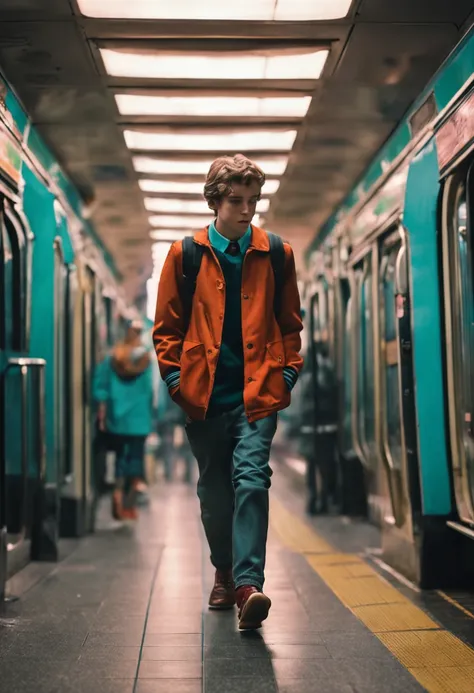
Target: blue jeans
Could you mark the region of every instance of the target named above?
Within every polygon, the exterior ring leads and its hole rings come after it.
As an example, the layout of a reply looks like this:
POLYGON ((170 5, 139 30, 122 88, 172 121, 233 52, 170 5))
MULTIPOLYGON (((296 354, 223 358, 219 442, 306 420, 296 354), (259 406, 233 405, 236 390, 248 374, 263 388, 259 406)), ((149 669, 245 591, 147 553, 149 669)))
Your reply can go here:
POLYGON ((236 588, 247 584, 263 589, 269 505, 268 493, 272 471, 269 464, 270 450, 277 424, 277 413, 249 424, 242 404, 237 408, 211 419, 186 424, 186 430, 193 453, 197 460, 199 469, 198 496, 200 500, 202 521, 211 552, 211 562, 218 569, 226 570, 232 568, 236 588))
POLYGON ((144 478, 144 467, 145 445, 147 436, 123 435, 114 434, 114 447, 116 454, 116 462, 115 473, 116 479, 121 479, 144 478))

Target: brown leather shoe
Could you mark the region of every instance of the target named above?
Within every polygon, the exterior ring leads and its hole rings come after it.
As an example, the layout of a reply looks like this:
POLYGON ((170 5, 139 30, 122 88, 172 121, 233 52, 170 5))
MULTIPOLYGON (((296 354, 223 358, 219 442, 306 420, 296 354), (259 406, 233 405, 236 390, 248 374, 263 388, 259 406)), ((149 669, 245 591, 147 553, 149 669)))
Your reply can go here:
POLYGON ((234 584, 232 576, 232 570, 216 570, 214 587, 211 592, 209 600, 209 609, 221 610, 233 608, 235 604, 235 595, 234 584))
POLYGON ((267 618, 271 604, 270 598, 253 586, 241 586, 236 591, 236 599, 239 610, 239 630, 253 630, 261 627, 263 621, 267 618))

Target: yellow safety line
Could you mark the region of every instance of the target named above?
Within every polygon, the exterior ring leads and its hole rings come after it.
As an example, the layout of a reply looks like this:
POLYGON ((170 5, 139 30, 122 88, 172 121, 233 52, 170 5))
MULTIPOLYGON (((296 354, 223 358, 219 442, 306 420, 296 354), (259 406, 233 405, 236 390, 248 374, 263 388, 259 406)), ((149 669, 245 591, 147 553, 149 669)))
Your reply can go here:
POLYGON ((271 527, 287 547, 304 556, 311 567, 323 580, 345 606, 350 609, 402 664, 429 693, 474 693, 474 650, 448 631, 444 630, 421 609, 414 604, 375 570, 357 555, 339 552, 327 542, 311 527, 302 521, 272 496, 270 517, 271 527))

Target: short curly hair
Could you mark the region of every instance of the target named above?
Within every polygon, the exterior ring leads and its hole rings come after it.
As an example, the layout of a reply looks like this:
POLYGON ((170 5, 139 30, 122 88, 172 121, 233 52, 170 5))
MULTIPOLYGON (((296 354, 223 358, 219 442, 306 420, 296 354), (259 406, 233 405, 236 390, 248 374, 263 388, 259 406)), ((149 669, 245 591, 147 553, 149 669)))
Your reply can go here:
POLYGON ((265 182, 265 175, 261 168, 254 162, 240 153, 232 157, 228 156, 220 157, 213 162, 209 170, 204 188, 204 196, 210 209, 217 213, 217 204, 223 197, 230 194, 231 190, 231 183, 236 183, 248 185, 253 181, 257 182, 261 188, 265 182))

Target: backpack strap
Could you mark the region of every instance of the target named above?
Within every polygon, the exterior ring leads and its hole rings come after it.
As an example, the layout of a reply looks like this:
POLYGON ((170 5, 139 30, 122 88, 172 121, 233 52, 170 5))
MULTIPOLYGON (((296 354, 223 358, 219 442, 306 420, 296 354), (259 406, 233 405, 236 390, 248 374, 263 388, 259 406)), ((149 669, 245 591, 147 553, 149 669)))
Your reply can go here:
POLYGON ((195 292, 197 278, 201 265, 204 249, 202 246, 194 242, 194 238, 190 236, 186 236, 182 242, 182 263, 183 281, 182 285, 181 298, 183 305, 185 320, 185 331, 186 331, 191 315, 193 297, 195 292))
POLYGON ((284 281, 285 255, 283 240, 278 236, 270 232, 267 232, 270 244, 270 255, 274 277, 275 284, 274 299, 274 313, 277 320, 278 320, 282 306, 282 294, 284 281))

